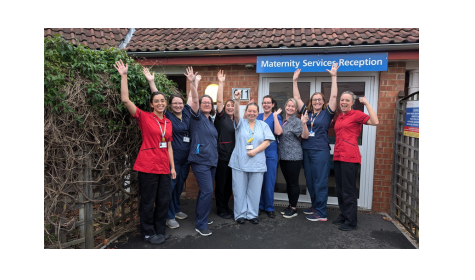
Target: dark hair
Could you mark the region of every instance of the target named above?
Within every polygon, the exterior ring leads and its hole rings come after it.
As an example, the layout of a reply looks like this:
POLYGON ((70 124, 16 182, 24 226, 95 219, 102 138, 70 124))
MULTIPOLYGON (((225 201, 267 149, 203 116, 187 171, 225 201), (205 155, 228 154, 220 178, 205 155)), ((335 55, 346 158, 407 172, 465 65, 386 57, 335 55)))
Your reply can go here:
POLYGON ((258 114, 259 112, 259 107, 256 103, 253 102, 248 104, 247 105, 246 107, 245 110, 246 112, 248 108, 250 106, 256 106, 257 108, 258 114))
MULTIPOLYGON (((150 100, 150 104, 154 105, 153 104, 153 100, 155 96, 160 94, 164 96, 164 97, 166 101, 166 96, 163 92, 157 91, 155 93, 154 91, 151 95, 150 100)), ((150 111, 153 111, 153 107, 152 110, 150 111)))
POLYGON ((309 104, 307 107, 308 111, 312 113, 313 113, 313 104, 312 106, 313 96, 314 96, 318 94, 322 96, 323 102, 322 110, 325 110, 327 106, 326 100, 324 94, 320 92, 316 92, 310 97, 309 104))
POLYGON ((178 98, 182 99, 182 100, 185 105, 185 100, 182 94, 173 94, 169 97, 168 101, 168 105, 167 107, 170 112, 173 112, 171 108, 172 101, 174 98, 178 98))
POLYGON ((211 103, 211 108, 210 115, 216 115, 215 109, 214 107, 213 100, 210 96, 205 94, 206 95, 204 95, 199 98, 199 104, 201 109, 201 103, 203 98, 206 97, 210 99, 211 103))
POLYGON ((264 96, 262 100, 264 101, 265 98, 267 98, 271 99, 271 103, 274 104, 271 110, 271 112, 275 112, 276 110, 277 103, 275 101, 272 95, 268 95, 264 96))
POLYGON ((227 103, 230 102, 233 104, 233 108, 234 106, 234 100, 230 99, 226 100, 226 102, 224 103, 224 107, 226 107, 227 103))

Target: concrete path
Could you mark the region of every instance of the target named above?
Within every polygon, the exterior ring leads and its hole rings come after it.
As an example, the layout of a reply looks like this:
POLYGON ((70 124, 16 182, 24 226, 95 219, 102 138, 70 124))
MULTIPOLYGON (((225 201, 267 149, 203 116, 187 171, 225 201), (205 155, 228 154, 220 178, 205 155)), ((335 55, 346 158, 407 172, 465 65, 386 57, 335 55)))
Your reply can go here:
POLYGON ((208 227, 212 232, 211 236, 203 237, 196 232, 194 226, 194 212, 196 200, 182 200, 182 211, 190 216, 185 220, 177 220, 181 226, 175 230, 167 227, 166 231, 171 237, 162 245, 154 245, 144 242, 141 237, 139 229, 122 236, 109 244, 106 248, 129 249, 328 249, 412 249, 416 248, 392 222, 384 220, 382 215, 376 214, 358 213, 358 230, 346 232, 340 230, 330 222, 338 217, 339 212, 337 208, 328 208, 328 222, 312 222, 305 219, 305 215, 299 207, 298 216, 290 219, 283 218, 280 212, 284 207, 276 206, 276 219, 267 218, 267 214, 263 213, 259 216, 260 223, 256 225, 247 221, 242 225, 237 223, 232 219, 223 219, 216 215, 215 199, 209 217, 214 223, 208 227))

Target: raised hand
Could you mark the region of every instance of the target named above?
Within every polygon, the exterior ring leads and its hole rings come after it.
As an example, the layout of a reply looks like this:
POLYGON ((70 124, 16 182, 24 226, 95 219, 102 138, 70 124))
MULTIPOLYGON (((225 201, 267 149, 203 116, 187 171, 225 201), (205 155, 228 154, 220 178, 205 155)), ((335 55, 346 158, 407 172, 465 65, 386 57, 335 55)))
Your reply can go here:
POLYGON ((297 81, 301 70, 299 69, 297 69, 294 73, 293 77, 293 81, 297 81))
POLYGON ((152 74, 151 75, 148 69, 148 68, 143 67, 143 73, 148 82, 153 82, 154 80, 154 73, 152 74))
POLYGON ((198 83, 202 78, 202 76, 198 74, 197 76, 196 74, 196 78, 195 78, 198 83))
POLYGON ((198 72, 194 73, 193 72, 193 68, 191 67, 187 67, 186 71, 187 72, 183 74, 188 78, 188 79, 191 83, 195 82, 196 76, 198 72))
POLYGON ((128 65, 127 63, 124 67, 124 65, 122 61, 122 60, 116 62, 116 65, 114 65, 114 68, 117 69, 117 70, 121 76, 127 75, 128 69, 128 65))
POLYGON ((282 109, 280 108, 275 112, 272 114, 275 116, 281 115, 280 114, 282 111, 282 109))
POLYGON ((364 95, 364 97, 360 97, 359 100, 360 103, 364 105, 365 105, 369 104, 365 97, 364 95))
POLYGON ((331 76, 336 76, 337 71, 339 67, 338 63, 333 63, 332 66, 331 70, 326 69, 326 71, 330 73, 331 76))
POLYGON ((301 119, 302 124, 306 124, 308 121, 309 120, 308 116, 308 112, 306 109, 305 114, 302 114, 301 119))
POLYGON ((254 99, 250 99, 248 103, 248 104, 253 103, 254 103, 254 99))
POLYGON ((238 90, 234 93, 234 99, 239 102, 241 97, 241 92, 242 91, 238 90))
POLYGON ((217 75, 219 83, 220 82, 225 82, 225 75, 223 70, 219 70, 217 75))

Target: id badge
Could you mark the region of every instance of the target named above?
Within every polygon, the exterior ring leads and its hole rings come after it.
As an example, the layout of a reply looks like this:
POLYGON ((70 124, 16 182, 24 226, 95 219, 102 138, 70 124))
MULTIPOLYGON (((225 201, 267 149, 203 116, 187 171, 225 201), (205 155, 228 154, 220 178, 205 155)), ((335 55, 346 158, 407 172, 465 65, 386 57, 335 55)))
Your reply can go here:
POLYGON ((183 142, 187 143, 190 142, 190 138, 185 136, 184 135, 183 142))
POLYGON ((253 145, 252 144, 248 144, 247 146, 246 144, 246 149, 248 150, 252 150, 253 149, 253 145))
POLYGON ((315 136, 315 132, 309 132, 309 137, 314 137, 315 136))
POLYGON ((159 148, 167 148, 167 143, 165 142, 160 142, 159 144, 159 148))

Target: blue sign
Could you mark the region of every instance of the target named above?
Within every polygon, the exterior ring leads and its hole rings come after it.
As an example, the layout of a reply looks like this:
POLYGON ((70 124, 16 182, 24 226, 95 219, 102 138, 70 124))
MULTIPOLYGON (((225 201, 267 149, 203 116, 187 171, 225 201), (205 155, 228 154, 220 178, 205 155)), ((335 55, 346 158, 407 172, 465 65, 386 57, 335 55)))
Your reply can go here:
POLYGON ((308 55, 293 55, 271 56, 258 56, 256 71, 258 73, 272 73, 293 72, 297 69, 301 69, 301 72, 326 72, 326 69, 331 70, 332 63, 338 63, 340 67, 337 72, 354 71, 387 71, 388 59, 388 53, 356 53, 352 54, 330 54, 308 55))

